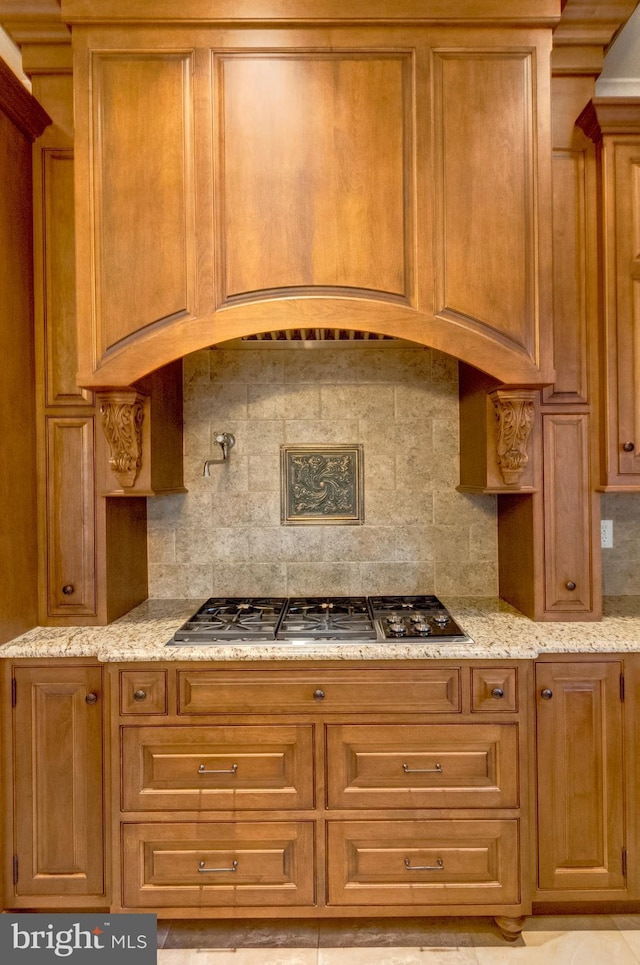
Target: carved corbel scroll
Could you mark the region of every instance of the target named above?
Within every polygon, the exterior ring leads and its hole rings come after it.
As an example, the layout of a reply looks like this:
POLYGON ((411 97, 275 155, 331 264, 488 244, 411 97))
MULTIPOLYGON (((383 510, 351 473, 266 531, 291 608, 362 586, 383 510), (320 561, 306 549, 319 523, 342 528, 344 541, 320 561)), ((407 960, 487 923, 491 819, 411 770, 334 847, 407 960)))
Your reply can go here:
POLYGON ((497 459, 503 479, 507 485, 517 485, 528 462, 527 444, 535 415, 535 392, 523 390, 499 390, 490 393, 497 422, 497 459))
POLYGON ((142 457, 142 426, 144 415, 145 396, 134 390, 121 390, 97 395, 102 426, 110 448, 109 465, 122 488, 129 488, 134 485, 140 469, 142 457))

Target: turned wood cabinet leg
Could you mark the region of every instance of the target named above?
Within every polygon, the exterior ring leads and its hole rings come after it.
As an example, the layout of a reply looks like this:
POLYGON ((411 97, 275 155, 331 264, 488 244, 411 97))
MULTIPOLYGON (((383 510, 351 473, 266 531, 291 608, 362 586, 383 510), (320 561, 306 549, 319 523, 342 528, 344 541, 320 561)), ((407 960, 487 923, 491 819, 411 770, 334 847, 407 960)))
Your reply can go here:
POLYGON ((499 930, 502 936, 506 941, 515 942, 520 936, 525 921, 525 917, 515 917, 515 918, 500 916, 495 916, 494 919, 499 930))

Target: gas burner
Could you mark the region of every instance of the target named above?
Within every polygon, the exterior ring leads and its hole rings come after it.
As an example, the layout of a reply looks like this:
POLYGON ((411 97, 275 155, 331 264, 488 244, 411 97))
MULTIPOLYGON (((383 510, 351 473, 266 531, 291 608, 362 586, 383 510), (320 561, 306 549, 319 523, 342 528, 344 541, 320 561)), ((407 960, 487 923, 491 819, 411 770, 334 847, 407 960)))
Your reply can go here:
POLYGON ((333 597, 313 598, 293 598, 289 600, 286 612, 286 617, 299 614, 304 616, 319 615, 327 617, 342 615, 351 616, 362 614, 370 616, 370 611, 366 597, 333 597))
POLYGON ((371 612, 365 597, 346 598, 342 597, 329 597, 325 598, 294 598, 289 601, 282 618, 277 635, 277 639, 339 641, 358 639, 364 641, 377 639, 377 632, 371 612))
POLYGON ((407 641, 428 638, 432 644, 451 642, 469 642, 469 640, 436 596, 378 596, 369 598, 373 613, 381 628, 383 636, 388 639, 402 639, 407 641))
POLYGON ((266 641, 275 639, 276 628, 286 601, 282 598, 211 598, 175 633, 174 643, 200 643, 224 641, 249 641, 253 640, 266 641))

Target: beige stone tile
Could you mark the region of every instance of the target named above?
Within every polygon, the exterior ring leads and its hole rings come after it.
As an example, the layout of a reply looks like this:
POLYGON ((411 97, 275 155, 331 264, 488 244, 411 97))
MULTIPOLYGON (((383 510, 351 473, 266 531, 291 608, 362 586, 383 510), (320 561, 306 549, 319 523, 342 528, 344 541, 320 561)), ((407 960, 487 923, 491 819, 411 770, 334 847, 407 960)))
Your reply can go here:
POLYGON ((478 960, 475 948, 465 947, 446 947, 442 948, 432 947, 336 948, 323 948, 318 949, 318 965, 477 965, 478 960))
POLYGON ((244 384, 226 384, 214 381, 191 386, 184 394, 184 414, 185 422, 201 423, 221 420, 234 419, 243 420, 248 417, 248 387, 244 384))
POLYGON ((457 413, 458 397, 458 390, 457 385, 447 382, 430 382, 395 386, 395 419, 408 420, 420 418, 436 418, 451 417, 453 412, 457 413))
POLYGON ((458 524, 464 521, 471 525, 489 521, 493 524, 496 519, 497 497, 490 495, 480 495, 461 493, 454 491, 437 491, 433 493, 434 509, 434 521, 438 524, 458 524))
POLYGON ((328 563, 287 563, 287 592, 289 596, 302 595, 358 595, 362 593, 362 582, 359 563, 340 563, 330 562, 328 563))
POLYGON ((279 454, 279 446, 285 442, 284 424, 281 420, 271 421, 266 420, 254 421, 249 420, 235 424, 236 446, 240 454, 245 454, 251 457, 257 454, 279 454))
POLYGON ((287 580, 285 564, 272 562, 263 564, 252 562, 248 563, 236 563, 213 567, 213 575, 209 595, 224 596, 287 596, 286 586, 287 580))
POLYGON ((211 354, 211 350, 207 349, 186 355, 183 359, 183 380, 186 387, 195 382, 208 382, 211 377, 210 362, 211 354))
POLYGON ((247 529, 218 526, 211 520, 208 526, 198 531, 194 528, 179 532, 176 539, 176 559, 179 563, 196 564, 212 563, 216 564, 241 562, 249 560, 249 533, 247 529))
POLYGON ((322 560, 323 536, 322 531, 325 527, 314 525, 307 526, 281 526, 270 528, 260 528, 249 532, 249 552, 248 559, 255 562, 294 562, 305 563, 322 560))
POLYGON ((435 579, 434 564, 430 562, 399 562, 393 563, 383 562, 379 563, 369 562, 361 564, 362 584, 362 592, 369 594, 403 594, 410 595, 434 593, 435 579))
POLYGON ((248 490, 255 492, 280 492, 280 455, 279 448, 274 448, 273 452, 252 454, 248 458, 248 490))
POLYGON ((174 599, 206 598, 212 594, 213 569, 211 564, 166 564, 149 562, 148 569, 149 596, 153 598, 174 599))
POLYGON ((451 595, 456 596, 483 596, 490 597, 498 595, 498 571, 497 562, 484 561, 481 566, 476 560, 469 562, 444 562, 436 561, 435 566, 435 593, 439 596, 451 595))
POLYGON ((449 355, 434 350, 432 354, 432 368, 431 377, 433 381, 440 381, 453 382, 457 384, 459 376, 459 367, 457 359, 449 355))
POLYGON ((416 490, 397 491, 393 492, 372 490, 365 491, 365 525, 395 526, 405 524, 423 524, 430 523, 433 518, 433 493, 416 490))
POLYGON ((373 452, 365 446, 364 453, 364 465, 365 495, 372 490, 391 492, 396 490, 396 458, 394 453, 373 452))
POLYGON ((563 932, 551 931, 547 932, 539 931, 522 933, 526 946, 507 946, 476 949, 478 965, 579 965, 635 965, 639 961, 618 931, 587 931, 573 930, 563 932))
POLYGON ((266 350, 246 350, 215 348, 210 353, 211 357, 210 366, 211 378, 219 382, 270 383, 279 383, 283 381, 284 352, 272 349, 266 350))
POLYGON ((239 949, 162 949, 158 951, 158 965, 317 965, 318 959, 317 949, 281 949, 261 948, 257 949, 237 948, 239 949))
POLYGON ((376 420, 382 427, 394 420, 394 390, 392 386, 384 385, 362 385, 356 384, 347 386, 333 385, 321 386, 321 417, 326 420, 339 419, 344 419, 346 414, 350 419, 371 420, 376 420))
MULTIPOLYGON (((292 420, 287 420, 283 423, 284 431, 284 443, 291 445, 308 445, 317 444, 322 445, 355 444, 363 441, 360 435, 358 419, 353 418, 346 418, 327 420, 314 419, 292 420)), ((342 412, 343 417, 350 414, 342 412)))
POLYGON ((395 542, 394 527, 328 526, 321 527, 323 541, 322 546, 322 558, 324 562, 335 561, 365 562, 389 560, 393 559, 393 549, 395 542))
POLYGON ((266 385, 258 383, 248 385, 248 406, 247 411, 249 419, 272 421, 277 420, 316 419, 321 415, 320 400, 321 390, 319 386, 306 384, 294 385, 266 385))
MULTIPOLYGON (((187 487, 191 493, 196 487, 199 491, 211 493, 214 498, 217 493, 232 492, 244 492, 248 491, 249 468, 247 456, 234 455, 223 461, 215 461, 209 468, 210 476, 203 476, 202 466, 197 467, 197 474, 193 476, 185 472, 185 477, 189 480, 187 487)), ((218 452, 211 454, 211 459, 217 460, 218 452)), ((189 461, 185 459, 185 468, 189 465, 189 461)))
POLYGON ((398 491, 409 490, 419 490, 428 491, 433 488, 433 479, 434 461, 431 453, 420 450, 397 452, 396 459, 396 475, 398 491))

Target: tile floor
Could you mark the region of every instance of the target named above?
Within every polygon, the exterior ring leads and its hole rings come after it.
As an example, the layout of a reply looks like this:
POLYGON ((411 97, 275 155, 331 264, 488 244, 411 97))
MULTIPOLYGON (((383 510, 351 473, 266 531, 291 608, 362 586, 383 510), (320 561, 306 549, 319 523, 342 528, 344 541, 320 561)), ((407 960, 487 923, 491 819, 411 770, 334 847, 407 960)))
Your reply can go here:
POLYGON ((158 965, 640 965, 640 916, 595 916, 577 917, 540 917, 527 919, 521 938, 512 945, 504 943, 492 919, 406 919, 384 922, 372 921, 192 921, 158 922, 158 965))

